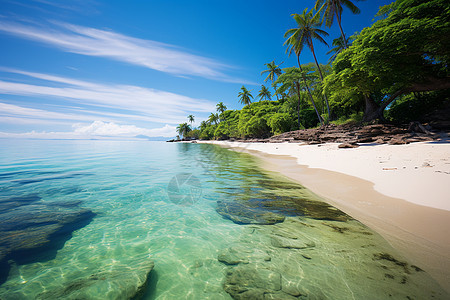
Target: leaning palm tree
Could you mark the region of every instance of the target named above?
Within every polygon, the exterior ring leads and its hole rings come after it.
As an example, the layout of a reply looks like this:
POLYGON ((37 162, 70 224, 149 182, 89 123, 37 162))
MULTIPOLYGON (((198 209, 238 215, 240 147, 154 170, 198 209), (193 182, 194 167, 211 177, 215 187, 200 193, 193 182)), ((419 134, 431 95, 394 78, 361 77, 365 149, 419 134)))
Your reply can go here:
MULTIPOLYGON (((264 81, 270 80, 273 83, 276 79, 276 77, 282 74, 282 71, 280 67, 279 66, 284 63, 283 62, 277 65, 276 66, 275 61, 271 61, 273 62, 267 63, 265 64, 268 69, 261 72, 261 75, 268 73, 268 75, 264 81)), ((277 95, 277 101, 278 99, 278 93, 277 95)))
POLYGON ((244 87, 246 86, 242 86, 241 88, 241 92, 238 93, 239 101, 242 104, 246 105, 250 105, 251 103, 251 99, 253 99, 253 96, 251 95, 251 91, 247 90, 248 89, 244 87))
POLYGON ((332 45, 334 46, 331 50, 326 53, 328 55, 332 53, 334 54, 330 57, 329 62, 332 62, 337 56, 340 53, 346 48, 346 45, 348 45, 351 43, 351 39, 349 38, 348 37, 345 41, 342 37, 337 38, 333 40, 332 45))
POLYGON ((195 120, 195 117, 191 114, 189 115, 187 116, 189 117, 187 117, 189 121, 189 124, 190 122, 192 126, 192 124, 195 120))
MULTIPOLYGON (((313 38, 324 44, 328 46, 328 45, 322 36, 328 36, 328 33, 318 27, 322 25, 319 14, 313 15, 312 11, 308 12, 307 7, 300 16, 300 14, 294 14, 292 15, 297 24, 296 28, 289 29, 285 34, 285 37, 290 35, 288 40, 292 40, 288 43, 293 43, 297 45, 296 47, 300 52, 306 44, 311 51, 318 69, 321 80, 323 81, 323 77, 321 69, 316 57, 314 49, 313 38)), ((329 121, 331 116, 330 108, 326 94, 323 94, 327 108, 328 116, 329 121)))
POLYGON ((269 100, 271 100, 271 94, 269 90, 266 86, 262 85, 261 88, 260 92, 259 92, 258 96, 260 99, 260 100, 264 99, 269 100))
POLYGON ((178 136, 184 137, 187 133, 191 131, 191 130, 190 126, 186 123, 182 123, 180 124, 176 127, 177 133, 180 135, 178 136))
MULTIPOLYGON (((360 9, 353 4, 351 0, 316 0, 314 9, 316 10, 320 7, 317 14, 323 13, 323 17, 325 20, 325 25, 330 28, 335 18, 336 17, 341 33, 343 40, 345 49, 349 47, 343 31, 341 21, 343 6, 345 6, 350 9, 353 14, 360 14, 360 9)), ((365 1, 363 0, 355 0, 358 1, 365 1)))

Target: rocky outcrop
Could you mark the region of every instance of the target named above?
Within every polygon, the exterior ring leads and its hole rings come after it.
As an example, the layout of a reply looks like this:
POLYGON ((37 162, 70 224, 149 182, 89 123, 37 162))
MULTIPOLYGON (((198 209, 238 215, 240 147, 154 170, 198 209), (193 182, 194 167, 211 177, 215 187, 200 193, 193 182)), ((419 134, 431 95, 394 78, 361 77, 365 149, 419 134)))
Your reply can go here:
POLYGON ((4 282, 9 272, 10 265, 6 261, 11 260, 18 264, 23 264, 42 259, 47 259, 56 255, 56 251, 62 247, 66 241, 70 238, 73 231, 83 227, 89 223, 95 215, 91 210, 85 209, 79 207, 80 201, 64 202, 45 202, 36 194, 31 194, 20 197, 14 197, 0 200, 0 283, 4 282))
POLYGON ((336 125, 332 124, 325 125, 318 128, 307 129, 288 132, 265 139, 250 139, 242 142, 266 142, 275 143, 288 142, 293 143, 302 142, 310 144, 333 143, 341 143, 343 148, 354 148, 360 143, 373 143, 384 144, 388 143, 393 145, 404 144, 415 142, 430 141, 440 139, 441 135, 436 132, 432 131, 432 127, 426 125, 422 125, 414 122, 408 126, 401 127, 385 124, 377 124, 364 126, 353 124, 336 125))
POLYGON ((219 261, 229 266, 225 274, 223 285, 226 292, 234 299, 296 299, 301 295, 306 296, 307 292, 302 286, 303 270, 301 265, 305 258, 306 254, 295 252, 301 249, 313 249, 316 245, 305 238, 295 231, 287 230, 286 235, 282 236, 284 232, 281 228, 280 232, 274 231, 271 237, 271 243, 259 248, 255 248, 253 244, 238 244, 221 251, 218 256, 219 261), (289 250, 295 251, 286 256, 289 250))
POLYGON ((148 257, 142 257, 141 259, 137 258, 128 265, 118 265, 106 268, 95 273, 85 278, 80 278, 70 282, 66 285, 56 289, 41 293, 37 297, 37 299, 99 299, 138 299, 144 292, 148 282, 150 273, 153 270, 154 264, 148 257))

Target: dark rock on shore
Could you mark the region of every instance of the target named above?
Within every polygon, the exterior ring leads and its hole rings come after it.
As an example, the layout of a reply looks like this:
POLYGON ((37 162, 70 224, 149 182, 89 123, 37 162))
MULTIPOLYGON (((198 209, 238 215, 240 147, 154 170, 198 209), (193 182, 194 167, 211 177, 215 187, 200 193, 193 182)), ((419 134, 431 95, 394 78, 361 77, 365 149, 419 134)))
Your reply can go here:
POLYGON ((334 143, 340 143, 344 146, 340 148, 350 148, 360 143, 376 143, 383 144, 387 143, 395 145, 408 143, 438 140, 441 138, 441 134, 433 129, 430 125, 423 125, 417 122, 413 122, 407 126, 402 127, 386 124, 361 125, 355 124, 347 124, 339 125, 329 124, 316 128, 293 131, 284 133, 264 139, 248 139, 243 142, 262 142, 279 143, 283 142, 296 143, 303 142, 309 144, 334 143))
POLYGON ((46 260, 55 256, 57 250, 61 248, 68 239, 70 239, 72 232, 89 224, 95 215, 92 211, 78 207, 80 201, 57 203, 59 202, 43 202, 37 194, 31 194, 20 197, 16 197, 0 200, 0 284, 4 282, 9 272, 10 267, 7 261, 12 260, 18 264, 24 264, 36 261, 46 260))

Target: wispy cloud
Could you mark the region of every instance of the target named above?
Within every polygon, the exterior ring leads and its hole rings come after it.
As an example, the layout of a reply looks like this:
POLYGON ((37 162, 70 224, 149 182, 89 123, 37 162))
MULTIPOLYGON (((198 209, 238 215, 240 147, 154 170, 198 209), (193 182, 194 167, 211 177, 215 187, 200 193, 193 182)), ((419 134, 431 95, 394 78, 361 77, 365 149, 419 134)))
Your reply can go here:
POLYGON ((65 51, 83 55, 103 57, 144 67, 180 76, 198 76, 210 79, 231 82, 246 82, 240 79, 231 78, 222 71, 231 67, 212 59, 188 53, 173 45, 128 36, 115 32, 58 22, 53 22, 51 26, 47 27, 22 23, 5 21, 0 21, 0 31, 12 35, 57 47, 65 51))
POLYGON ((110 122, 95 121, 91 124, 87 125, 76 124, 73 126, 74 130, 74 134, 82 135, 97 136, 112 136, 133 137, 137 135, 144 135, 152 137, 159 136, 172 137, 176 135, 176 126, 171 126, 166 124, 164 127, 151 129, 142 128, 132 125, 121 125, 110 122))
POLYGON ((0 68, 0 70, 23 75, 48 82, 48 84, 35 84, 13 81, 0 80, 0 94, 4 94, 37 97, 51 97, 60 99, 62 104, 69 105, 73 103, 80 105, 89 105, 97 108, 93 110, 71 109, 70 113, 61 114, 54 112, 45 111, 3 104, 3 111, 9 112, 9 116, 15 116, 19 114, 31 117, 43 116, 48 119, 64 119, 86 121, 98 120, 100 115, 102 120, 112 120, 120 118, 172 124, 176 124, 184 120, 186 115, 192 112, 207 113, 215 110, 215 104, 208 100, 191 98, 186 96, 154 89, 146 88, 137 86, 93 83, 81 80, 58 76, 12 69, 0 68), (121 113, 111 112, 107 109, 121 109, 121 113))
POLYGON ((23 133, 16 133, 0 132, 0 138, 22 138, 45 139, 90 139, 94 138, 99 139, 125 139, 136 138, 136 136, 141 135, 152 137, 174 137, 176 134, 176 129, 174 126, 166 125, 160 128, 155 128, 151 129, 143 128, 132 125, 121 125, 111 122, 95 121, 88 125, 76 124, 73 125, 73 131, 63 132, 46 132, 44 131, 40 132, 34 131, 23 133))

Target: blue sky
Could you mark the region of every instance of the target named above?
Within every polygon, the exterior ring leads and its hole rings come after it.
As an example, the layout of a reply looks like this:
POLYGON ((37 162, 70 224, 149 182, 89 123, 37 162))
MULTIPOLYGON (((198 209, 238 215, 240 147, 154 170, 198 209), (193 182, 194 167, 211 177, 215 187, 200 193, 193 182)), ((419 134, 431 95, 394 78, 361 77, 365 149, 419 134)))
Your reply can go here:
MULTIPOLYGON (((293 1, 186 1, 166 0, 150 1, 80 0, 62 1, 40 0, 0 0, 0 137, 64 138, 131 137, 139 134, 151 136, 175 136, 175 125, 187 121, 186 115, 193 114, 196 118, 195 125, 206 119, 220 100, 230 109, 242 108, 236 96, 243 84, 256 96, 265 77, 259 74, 265 69, 264 64, 274 60, 285 68, 296 64, 295 57, 287 58, 284 45, 284 31, 295 26, 291 13, 301 13, 305 7, 313 8, 315 0, 293 1)), ((368 0, 354 3, 363 11, 358 15, 353 15, 346 9, 343 14, 343 29, 349 35, 371 24, 379 6, 389 4, 391 0, 368 0)), ((329 57, 325 53, 330 49, 323 45, 315 44, 319 62, 326 63, 329 57)), ((337 25, 326 29, 330 35, 327 40, 330 44, 340 33, 337 25)), ((313 61, 312 56, 306 48, 301 56, 302 64, 313 61)))

